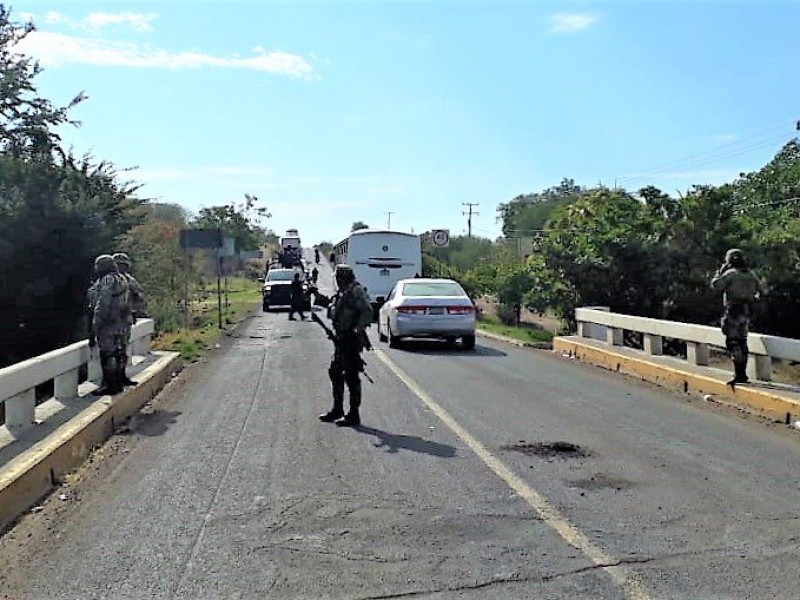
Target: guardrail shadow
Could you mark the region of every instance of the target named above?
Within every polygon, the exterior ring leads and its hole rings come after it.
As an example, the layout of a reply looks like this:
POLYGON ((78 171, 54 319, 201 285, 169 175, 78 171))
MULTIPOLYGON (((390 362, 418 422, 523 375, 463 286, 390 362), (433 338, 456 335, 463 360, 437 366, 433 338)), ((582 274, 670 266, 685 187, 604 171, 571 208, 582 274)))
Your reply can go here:
POLYGON ((416 354, 436 356, 447 356, 451 355, 455 356, 472 357, 506 357, 508 353, 480 344, 476 344, 473 350, 465 351, 459 343, 451 344, 445 341, 433 340, 402 340, 399 345, 398 349, 416 354))
POLYGON ((424 439, 417 436, 413 436, 389 433, 379 429, 362 425, 354 429, 358 432, 374 436, 379 440, 372 444, 377 448, 385 448, 388 453, 397 453, 401 450, 406 450, 438 457, 447 458, 453 458, 456 454, 456 448, 450 445, 424 439))

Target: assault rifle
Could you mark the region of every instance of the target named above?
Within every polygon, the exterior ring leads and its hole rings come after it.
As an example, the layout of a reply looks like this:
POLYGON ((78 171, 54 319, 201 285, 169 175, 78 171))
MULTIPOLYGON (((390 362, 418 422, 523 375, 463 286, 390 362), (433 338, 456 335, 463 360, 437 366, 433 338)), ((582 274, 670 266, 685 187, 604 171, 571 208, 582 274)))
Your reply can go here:
MULTIPOLYGON (((318 324, 324 331, 336 348, 341 348, 342 340, 338 338, 334 331, 323 322, 318 315, 318 314, 312 311, 311 316, 311 320, 318 324)), ((361 336, 359 340, 365 349, 369 350, 373 349, 366 332, 362 332, 361 336)), ((373 384, 375 383, 365 370, 366 362, 360 357, 361 368, 360 369, 368 381, 373 384)))

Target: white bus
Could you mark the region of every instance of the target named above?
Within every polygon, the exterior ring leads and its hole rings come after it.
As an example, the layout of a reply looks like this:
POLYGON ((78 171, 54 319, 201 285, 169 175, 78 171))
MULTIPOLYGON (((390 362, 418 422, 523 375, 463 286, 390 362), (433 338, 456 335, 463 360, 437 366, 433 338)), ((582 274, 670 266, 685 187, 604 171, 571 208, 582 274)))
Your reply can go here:
POLYGON ((419 235, 391 230, 373 229, 361 229, 353 232, 346 238, 334 246, 335 264, 347 264, 352 267, 357 279, 367 290, 374 308, 379 309, 398 280, 420 276, 422 269, 421 247, 419 235))

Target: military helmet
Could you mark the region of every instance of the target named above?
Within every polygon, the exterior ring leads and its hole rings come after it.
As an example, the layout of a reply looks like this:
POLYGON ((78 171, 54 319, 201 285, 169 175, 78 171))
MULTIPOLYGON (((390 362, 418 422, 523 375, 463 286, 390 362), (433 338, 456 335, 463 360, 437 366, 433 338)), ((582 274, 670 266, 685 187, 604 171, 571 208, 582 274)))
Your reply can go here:
POLYGON ((119 252, 114 254, 112 258, 116 264, 124 264, 130 266, 130 259, 126 253, 119 252))
POLYGON ((725 259, 726 263, 734 267, 744 267, 747 263, 745 255, 742 249, 734 248, 730 249, 726 252, 725 259))
POLYGON ((94 267, 97 273, 102 274, 116 269, 116 264, 113 257, 107 254, 98 256, 95 260, 94 267))
POLYGON ((347 283, 351 282, 355 280, 355 275, 351 266, 344 264, 338 264, 335 269, 335 277, 338 281, 340 280, 347 283))

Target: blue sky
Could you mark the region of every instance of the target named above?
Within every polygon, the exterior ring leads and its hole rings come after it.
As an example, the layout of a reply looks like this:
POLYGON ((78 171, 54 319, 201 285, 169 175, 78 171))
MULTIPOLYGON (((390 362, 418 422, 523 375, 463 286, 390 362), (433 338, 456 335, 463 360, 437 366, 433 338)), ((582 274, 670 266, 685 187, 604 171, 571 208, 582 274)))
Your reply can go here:
POLYGON ((83 89, 90 98, 72 113, 83 125, 62 134, 78 153, 87 152, 123 167, 138 166, 132 178, 144 184, 141 195, 180 204, 191 210, 241 199, 245 192, 255 194, 274 215, 267 225, 279 232, 296 226, 307 244, 345 237, 353 220, 384 227, 392 210, 392 227, 419 232, 436 227, 465 232, 462 202, 480 203, 473 231, 494 238, 499 232, 495 207, 519 194, 542 190, 568 176, 585 185, 618 183, 633 190, 651 183, 671 193, 697 183, 721 183, 764 164, 795 133, 793 124, 800 116, 797 40, 800 2, 502 2, 498 1, 202 2, 106 2, 29 0, 12 4, 17 20, 32 19, 39 30, 25 41, 24 51, 38 57, 45 70, 38 80, 40 92, 62 105, 83 89))

